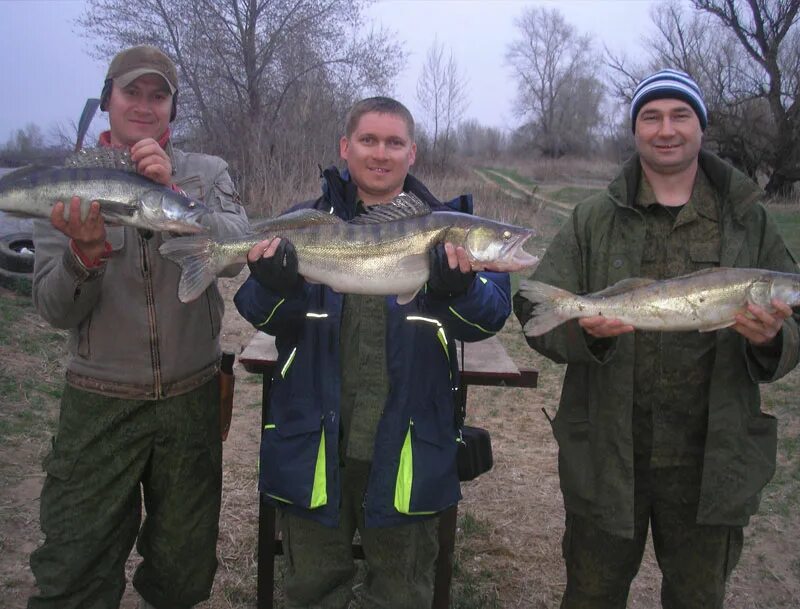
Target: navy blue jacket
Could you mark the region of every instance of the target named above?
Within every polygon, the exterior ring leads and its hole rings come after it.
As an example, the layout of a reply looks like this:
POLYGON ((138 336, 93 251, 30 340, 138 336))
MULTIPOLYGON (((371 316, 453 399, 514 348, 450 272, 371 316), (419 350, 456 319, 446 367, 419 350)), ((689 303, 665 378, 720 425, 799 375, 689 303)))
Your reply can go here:
MULTIPOLYGON (((480 273, 465 295, 444 301, 421 292, 411 302, 400 307, 393 296, 387 297, 386 354, 390 389, 376 433, 374 455, 364 504, 366 526, 394 526, 429 516, 457 503, 461 497, 456 462, 460 423, 455 413, 454 390, 459 385, 455 340, 478 341, 499 332, 510 312, 510 282, 507 273, 480 273)), ((272 503, 330 526, 338 526, 340 499, 339 442, 340 430, 340 361, 339 340, 343 296, 323 285, 306 283, 293 297, 282 298, 266 289, 250 276, 235 295, 234 302, 241 315, 260 330, 275 336, 279 355, 273 375, 268 423, 262 431, 259 489, 272 503)), ((323 196, 304 205, 330 211, 347 221, 355 215, 355 186, 333 167, 324 172, 323 196)), ((448 210, 417 180, 409 175, 403 189, 417 195, 435 210, 448 210)), ((471 201, 466 196, 453 203, 471 201)))

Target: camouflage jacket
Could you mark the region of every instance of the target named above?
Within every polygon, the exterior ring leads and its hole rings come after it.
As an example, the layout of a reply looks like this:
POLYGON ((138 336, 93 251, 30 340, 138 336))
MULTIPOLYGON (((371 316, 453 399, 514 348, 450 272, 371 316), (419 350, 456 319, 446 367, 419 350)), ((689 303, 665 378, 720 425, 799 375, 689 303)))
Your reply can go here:
MULTIPOLYGON (((152 234, 129 227, 106 226, 106 239, 112 250, 108 260, 99 268, 87 269, 69 247, 67 237, 53 227, 48 219, 34 222, 36 252, 32 296, 39 314, 55 327, 69 329, 67 381, 71 386, 108 396, 132 399, 158 399, 186 393, 210 379, 217 372, 220 353, 219 336, 224 305, 215 282, 194 302, 185 304, 178 301, 177 292, 180 268, 160 255, 158 248, 169 235, 158 233, 152 234)), ((201 200, 214 211, 203 219, 215 237, 235 236, 249 230, 249 222, 236 194, 225 162, 218 157, 175 150, 168 144, 167 149, 173 162, 173 182, 190 195, 201 200)), ((225 275, 235 275, 241 268, 241 264, 226 270, 225 275)))
MULTIPOLYGON (((634 471, 632 421, 635 351, 634 333, 596 342, 573 320, 537 338, 528 339, 533 348, 557 362, 567 364, 559 409, 551 424, 559 447, 560 482, 567 510, 590 518, 609 532, 628 537, 633 535, 633 497, 634 471)), ((798 317, 785 321, 778 352, 752 349, 738 333, 729 329, 717 331, 708 405, 709 418, 703 458, 702 484, 697 519, 700 524, 745 525, 758 507, 760 492, 775 470, 777 421, 760 410, 759 383, 776 380, 789 372, 798 362, 798 317)), ((578 293, 597 292, 622 279, 639 276, 645 243, 645 221, 633 204, 641 174, 640 159, 635 155, 605 191, 578 205, 549 248, 533 278, 578 293)), ((697 243, 698 255, 715 257, 717 266, 767 269, 797 273, 797 265, 763 206, 756 201, 763 195, 752 181, 710 153, 700 152, 700 166, 710 181, 718 199, 721 240, 717 252, 709 252, 708 244, 697 243)), ((515 296, 515 311, 523 324, 531 317, 523 298, 515 296)))

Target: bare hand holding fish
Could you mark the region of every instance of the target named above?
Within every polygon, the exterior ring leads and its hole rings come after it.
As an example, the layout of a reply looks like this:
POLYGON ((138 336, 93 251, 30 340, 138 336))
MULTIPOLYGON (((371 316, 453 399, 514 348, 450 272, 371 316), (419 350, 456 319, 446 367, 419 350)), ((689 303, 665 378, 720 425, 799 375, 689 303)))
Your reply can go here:
POLYGON ((51 221, 54 227, 72 239, 78 249, 90 260, 98 259, 104 252, 106 236, 105 225, 100 210, 100 205, 97 201, 91 202, 86 219, 81 216, 81 200, 77 197, 71 197, 68 211, 63 201, 58 201, 53 208, 51 215, 51 221))

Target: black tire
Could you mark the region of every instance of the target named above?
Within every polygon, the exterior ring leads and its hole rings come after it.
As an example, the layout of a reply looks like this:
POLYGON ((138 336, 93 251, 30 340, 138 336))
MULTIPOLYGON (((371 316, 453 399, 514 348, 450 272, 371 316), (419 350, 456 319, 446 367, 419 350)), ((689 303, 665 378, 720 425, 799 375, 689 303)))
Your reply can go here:
POLYGON ((5 235, 0 235, 0 269, 14 273, 32 274, 34 266, 34 253, 35 249, 33 241, 33 237, 31 233, 19 232, 5 235))
POLYGON ((17 273, 0 268, 0 286, 28 296, 31 294, 32 282, 33 273, 17 273))

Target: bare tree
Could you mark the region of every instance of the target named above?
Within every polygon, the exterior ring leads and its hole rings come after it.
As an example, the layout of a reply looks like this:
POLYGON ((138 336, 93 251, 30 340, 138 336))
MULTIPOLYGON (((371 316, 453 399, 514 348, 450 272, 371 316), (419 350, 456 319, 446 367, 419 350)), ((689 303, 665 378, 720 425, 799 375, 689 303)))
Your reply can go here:
POLYGON ((777 138, 773 163, 773 171, 765 190, 771 194, 787 194, 795 181, 800 180, 800 80, 797 73, 787 75, 785 70, 798 67, 796 62, 798 38, 797 29, 800 0, 749 0, 737 2, 733 0, 692 0, 695 7, 714 16, 735 35, 744 50, 760 68, 765 76, 758 91, 759 95, 767 101, 775 126, 777 138))
POLYGON ((363 0, 89 0, 87 13, 79 20, 84 35, 92 40, 97 57, 108 58, 122 47, 143 43, 158 45, 177 62, 180 81, 180 109, 177 129, 194 147, 224 156, 231 164, 242 192, 267 211, 283 197, 290 197, 301 176, 316 175, 316 164, 335 158, 335 146, 344 114, 352 101, 366 91, 386 89, 405 62, 405 52, 386 32, 365 29, 362 18, 363 0))
POLYGON ((423 69, 417 83, 417 99, 432 129, 431 152, 441 169, 446 166, 454 146, 454 130, 467 108, 466 91, 467 81, 460 71, 451 51, 446 61, 444 55, 444 47, 435 39, 428 51, 423 69))
MULTIPOLYGON (((704 94, 709 116, 709 126, 705 139, 721 155, 754 178, 760 173, 769 174, 768 192, 778 192, 791 188, 791 182, 777 177, 781 163, 789 168, 788 175, 796 175, 797 158, 785 153, 786 148, 798 152, 797 120, 793 127, 784 123, 783 131, 768 99, 768 75, 741 43, 740 38, 716 16, 707 10, 688 11, 684 3, 675 1, 657 6, 652 14, 657 36, 648 36, 645 42, 646 60, 629 65, 624 57, 614 57, 608 53, 612 87, 618 98, 629 103, 637 82, 646 74, 664 67, 683 69, 696 80, 704 94), (795 129, 794 139, 786 145, 785 140, 792 140, 791 129, 795 129), (785 185, 781 188, 777 187, 778 182, 785 185)), ((788 30, 776 63, 783 80, 783 102, 786 108, 797 107, 799 70, 798 29, 796 25, 788 30)))
POLYGON ((476 157, 486 159, 496 159, 504 150, 506 146, 506 137, 500 129, 484 126, 474 119, 470 119, 461 122, 457 130, 458 148, 460 155, 467 157, 476 157))
POLYGON ((509 45, 505 60, 516 76, 518 87, 516 110, 519 116, 527 120, 525 129, 543 154, 554 157, 576 151, 575 144, 586 145, 599 122, 599 108, 602 98, 602 86, 594 75, 597 62, 593 56, 591 38, 585 35, 579 35, 575 28, 567 23, 557 9, 532 8, 523 13, 516 23, 520 36, 509 45))

